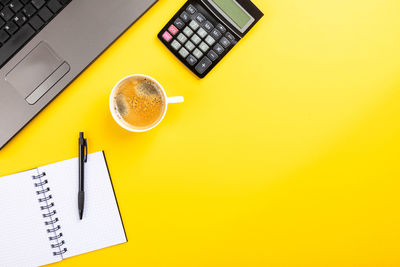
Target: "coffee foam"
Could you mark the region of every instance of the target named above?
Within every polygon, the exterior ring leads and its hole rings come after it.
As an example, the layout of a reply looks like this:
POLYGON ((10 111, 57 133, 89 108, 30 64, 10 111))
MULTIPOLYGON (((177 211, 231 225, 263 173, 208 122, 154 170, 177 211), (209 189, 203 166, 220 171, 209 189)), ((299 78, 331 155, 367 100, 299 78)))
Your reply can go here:
POLYGON ((148 79, 141 77, 133 77, 120 83, 114 98, 114 104, 115 110, 118 116, 127 126, 138 129, 146 129, 156 124, 161 118, 165 109, 165 97, 158 85, 154 82, 148 79))

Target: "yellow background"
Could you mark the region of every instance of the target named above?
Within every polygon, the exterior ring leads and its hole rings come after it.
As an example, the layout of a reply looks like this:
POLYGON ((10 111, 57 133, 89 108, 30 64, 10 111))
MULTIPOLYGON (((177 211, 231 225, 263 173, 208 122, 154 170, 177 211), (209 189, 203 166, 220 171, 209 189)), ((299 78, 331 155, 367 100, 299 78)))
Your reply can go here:
POLYGON ((199 80, 179 62, 156 38, 158 32, 185 1, 161 0, 0 152, 0 176, 77 156, 78 131, 86 131, 90 152, 105 150, 129 240, 127 244, 105 249, 69 259, 54 266, 139 266, 143 267, 266 266, 400 266, 400 211, 400 74, 400 0, 253 0, 266 15, 205 79, 199 80), (183 95, 187 102, 170 106, 165 121, 150 133, 132 134, 116 126, 108 110, 108 98, 113 85, 125 75, 143 73, 154 77, 163 85, 170 96, 183 95))

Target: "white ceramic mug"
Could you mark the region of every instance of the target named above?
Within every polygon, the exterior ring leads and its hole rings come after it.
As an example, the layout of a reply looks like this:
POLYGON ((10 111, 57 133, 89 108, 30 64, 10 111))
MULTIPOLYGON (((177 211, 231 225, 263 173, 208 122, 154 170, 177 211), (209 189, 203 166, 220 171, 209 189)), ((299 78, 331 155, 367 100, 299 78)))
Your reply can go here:
POLYGON ((166 93, 164 89, 158 81, 157 81, 153 78, 146 75, 139 74, 135 74, 126 77, 120 80, 114 87, 111 93, 109 101, 110 113, 111 111, 112 116, 117 123, 123 128, 129 131, 134 132, 145 132, 150 130, 157 126, 164 118, 167 111, 168 104, 176 103, 180 103, 184 102, 184 98, 182 96, 172 97, 167 97, 166 93), (157 123, 147 128, 143 129, 138 129, 130 127, 120 118, 118 116, 116 113, 114 99, 116 93, 121 83, 128 79, 134 78, 137 77, 145 78, 154 82, 160 89, 163 95, 165 102, 165 107, 163 115, 160 118, 157 123))

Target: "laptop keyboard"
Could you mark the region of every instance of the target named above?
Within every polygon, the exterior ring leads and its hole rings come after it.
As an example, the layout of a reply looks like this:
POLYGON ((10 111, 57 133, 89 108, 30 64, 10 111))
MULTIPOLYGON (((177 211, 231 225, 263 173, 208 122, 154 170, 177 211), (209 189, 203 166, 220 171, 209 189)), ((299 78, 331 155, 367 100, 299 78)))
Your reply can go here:
POLYGON ((0 68, 6 64, 10 58, 14 55, 30 40, 47 24, 72 0, 0 0, 0 68))

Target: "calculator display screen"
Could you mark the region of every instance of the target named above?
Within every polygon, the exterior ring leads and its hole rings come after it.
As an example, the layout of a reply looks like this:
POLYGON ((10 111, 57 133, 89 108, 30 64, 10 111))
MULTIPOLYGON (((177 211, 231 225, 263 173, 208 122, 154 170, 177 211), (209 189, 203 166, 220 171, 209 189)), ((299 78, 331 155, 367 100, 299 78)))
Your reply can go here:
POLYGON ((242 32, 243 32, 250 26, 253 21, 254 23, 254 18, 245 10, 234 0, 208 0, 218 11, 222 11, 223 15, 225 15, 226 19, 233 24, 238 29, 242 32))

